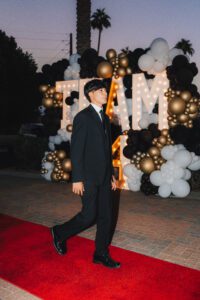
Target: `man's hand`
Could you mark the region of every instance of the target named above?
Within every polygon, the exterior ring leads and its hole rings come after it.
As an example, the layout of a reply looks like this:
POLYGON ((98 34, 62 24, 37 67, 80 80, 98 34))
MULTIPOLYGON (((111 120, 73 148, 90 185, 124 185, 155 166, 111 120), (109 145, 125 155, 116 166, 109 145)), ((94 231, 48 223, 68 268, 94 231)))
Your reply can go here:
POLYGON ((72 183, 72 191, 76 194, 82 196, 84 191, 85 191, 84 187, 83 182, 74 182, 76 183, 72 183))
POLYGON ((113 174, 112 177, 111 182, 112 190, 116 190, 117 186, 115 177, 114 176, 113 174))

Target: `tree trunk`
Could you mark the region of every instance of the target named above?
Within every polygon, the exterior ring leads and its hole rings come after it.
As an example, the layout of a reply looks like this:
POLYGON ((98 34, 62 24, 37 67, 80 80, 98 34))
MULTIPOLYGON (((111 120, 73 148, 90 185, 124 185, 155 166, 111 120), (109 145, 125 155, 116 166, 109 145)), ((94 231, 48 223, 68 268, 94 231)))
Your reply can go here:
POLYGON ((91 7, 91 0, 77 0, 77 25, 76 29, 77 33, 77 51, 80 55, 87 49, 91 47, 91 27, 90 23, 91 7))
POLYGON ((100 46, 100 43, 102 30, 99 30, 98 43, 97 51, 99 55, 100 46))

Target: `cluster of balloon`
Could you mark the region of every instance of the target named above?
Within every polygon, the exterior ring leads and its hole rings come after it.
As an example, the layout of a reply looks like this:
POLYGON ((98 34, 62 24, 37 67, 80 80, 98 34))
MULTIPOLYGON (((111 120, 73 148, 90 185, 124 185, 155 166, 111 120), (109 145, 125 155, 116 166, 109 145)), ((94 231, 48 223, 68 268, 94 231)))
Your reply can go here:
POLYGON ((47 108, 54 107, 62 107, 63 94, 59 92, 56 92, 56 88, 49 85, 40 85, 39 89, 43 94, 42 105, 47 108))
POLYGON ((41 174, 44 174, 49 172, 49 169, 52 169, 51 176, 51 180, 55 182, 62 181, 67 181, 70 179, 71 165, 71 161, 70 159, 66 157, 66 153, 64 150, 60 150, 58 151, 56 150, 52 152, 48 152, 48 153, 45 157, 42 162, 44 167, 41 170, 41 174), (53 164, 53 169, 52 167, 53 164), (46 165, 46 169, 45 167, 46 165))
POLYGON ((146 174, 149 174, 155 170, 160 170, 161 166, 165 161, 161 155, 161 149, 166 145, 173 145, 174 143, 170 137, 168 129, 163 129, 161 132, 160 136, 156 137, 152 140, 152 144, 150 148, 146 151, 148 152, 143 153, 139 151, 134 155, 133 156, 131 163, 132 163, 136 166, 138 170, 140 170, 146 174))
POLYGON ((97 67, 97 75, 102 78, 109 78, 113 76, 117 79, 117 78, 132 74, 132 71, 130 67, 129 66, 129 61, 127 56, 125 53, 121 53, 117 55, 117 52, 113 49, 109 49, 108 51, 107 49, 106 56, 108 61, 104 61, 100 63, 99 64, 97 67))
POLYGON ((193 120, 193 127, 191 128, 189 128, 183 125, 178 125, 175 127, 171 127, 169 130, 171 136, 175 143, 176 144, 183 144, 186 148, 188 151, 193 152, 198 156, 200 155, 200 129, 199 131, 200 125, 200 118, 197 118, 193 120))
POLYGON ((191 93, 188 91, 173 91, 170 87, 167 92, 166 91, 165 96, 167 96, 168 102, 168 112, 169 116, 168 117, 169 125, 170 127, 174 127, 180 124, 190 128, 194 127, 193 126, 193 121, 196 117, 197 118, 200 107, 200 99, 192 97, 191 93))
POLYGON ((187 57, 183 55, 178 55, 173 58, 172 65, 171 65, 167 67, 167 75, 170 82, 170 87, 174 90, 181 90, 181 91, 185 90, 189 91, 192 95, 194 97, 200 98, 200 95, 197 88, 197 87, 193 82, 194 77, 198 74, 198 69, 195 63, 189 63, 189 61, 187 57))

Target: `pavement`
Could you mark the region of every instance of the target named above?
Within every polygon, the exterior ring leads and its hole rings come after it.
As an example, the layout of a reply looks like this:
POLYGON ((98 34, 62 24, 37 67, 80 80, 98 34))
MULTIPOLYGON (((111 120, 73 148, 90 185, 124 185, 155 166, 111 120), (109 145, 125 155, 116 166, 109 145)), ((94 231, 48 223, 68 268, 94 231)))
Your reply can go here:
MULTIPOLYGON (((125 190, 117 190, 113 195, 113 224, 116 225, 112 242, 112 245, 181 265, 195 269, 200 270, 200 190, 194 190, 185 198, 170 198, 164 199, 157 196, 146 196, 140 192, 133 192, 125 190)), ((22 172, 9 169, 0 170, 0 213, 5 214, 50 227, 56 224, 64 222, 69 219, 81 209, 81 204, 80 197, 72 193, 72 188, 71 183, 54 183, 46 181, 36 172, 22 172)), ((0 299, 4 300, 23 299, 36 299, 35 297, 3 280, 0 280, 0 299)), ((78 235, 94 240, 95 236, 96 226, 94 225, 78 235)))

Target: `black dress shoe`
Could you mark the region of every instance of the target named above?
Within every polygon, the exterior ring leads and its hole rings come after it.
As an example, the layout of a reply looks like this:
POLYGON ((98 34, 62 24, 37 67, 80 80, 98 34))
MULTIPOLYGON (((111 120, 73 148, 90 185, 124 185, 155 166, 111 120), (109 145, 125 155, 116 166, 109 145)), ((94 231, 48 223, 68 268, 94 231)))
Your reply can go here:
POLYGON ((102 255, 100 255, 94 254, 93 261, 96 264, 103 264, 105 266, 109 268, 120 268, 120 263, 113 260, 107 252, 106 254, 102 255))
POLYGON ((53 239, 53 243, 56 250, 60 255, 62 255, 66 254, 67 250, 66 245, 66 241, 64 241, 60 242, 55 230, 55 227, 57 226, 55 226, 51 228, 51 232, 53 239))

